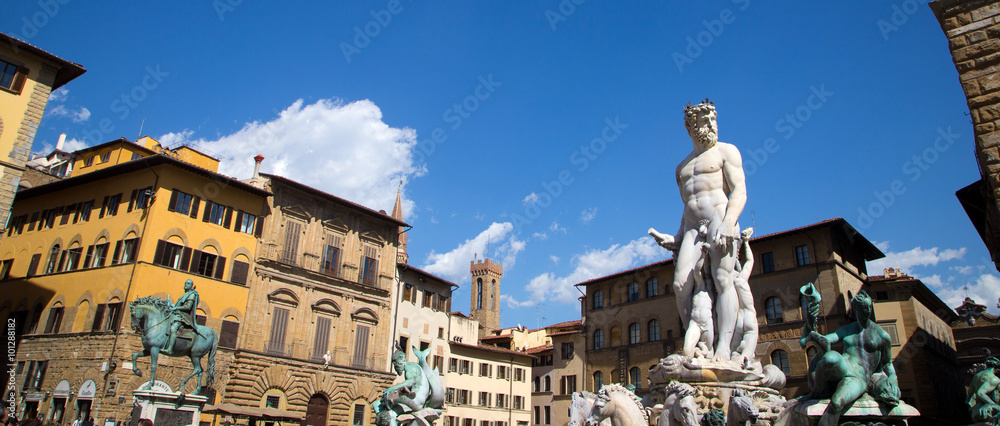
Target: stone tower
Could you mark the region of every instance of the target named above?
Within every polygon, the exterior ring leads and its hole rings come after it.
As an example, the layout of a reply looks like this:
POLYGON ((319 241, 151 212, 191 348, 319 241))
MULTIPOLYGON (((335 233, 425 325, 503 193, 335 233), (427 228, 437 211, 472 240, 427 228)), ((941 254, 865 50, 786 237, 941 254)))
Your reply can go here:
POLYGON ((487 258, 483 260, 475 260, 471 262, 470 270, 471 278, 471 302, 470 306, 471 318, 480 322, 480 338, 489 335, 499 328, 500 322, 500 313, 499 304, 500 286, 502 275, 502 265, 487 258))
MULTIPOLYGON (((408 264, 408 259, 407 248, 408 236, 404 227, 400 226, 398 229, 398 240, 397 263, 408 264)), ((401 190, 402 182, 401 180, 397 193, 397 195, 391 217, 400 221, 403 221, 403 213, 401 199, 401 190)))

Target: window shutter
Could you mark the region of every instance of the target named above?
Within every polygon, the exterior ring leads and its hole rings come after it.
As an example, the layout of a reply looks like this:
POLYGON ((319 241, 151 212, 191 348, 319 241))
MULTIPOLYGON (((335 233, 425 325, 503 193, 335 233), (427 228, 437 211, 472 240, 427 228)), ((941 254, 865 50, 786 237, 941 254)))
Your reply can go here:
POLYGON ((210 219, 212 208, 214 203, 209 201, 206 201, 206 207, 202 217, 203 222, 208 222, 210 219))
POLYGON ((214 278, 219 280, 223 279, 226 262, 226 258, 218 255, 215 265, 215 269, 214 278))
POLYGON ((171 192, 171 194, 170 199, 168 205, 168 211, 172 212, 176 211, 176 204, 178 196, 178 190, 174 189, 171 192))
POLYGON ((57 316, 57 308, 50 308, 48 319, 43 333, 47 334, 52 333, 55 320, 57 316))
POLYGON ((239 327, 239 323, 234 321, 224 320, 222 322, 220 337, 218 343, 219 347, 235 349, 236 345, 239 327))
MULTIPOLYGON (((233 229, 236 231, 240 231, 242 227, 243 217, 243 212, 242 210, 238 210, 236 216, 235 228, 233 229)), ((226 226, 228 230, 228 215, 227 217, 227 224, 226 226)))
POLYGON ((192 253, 192 249, 188 247, 184 247, 182 251, 181 258, 180 270, 187 271, 189 270, 192 253))
POLYGON ((131 192, 129 204, 127 210, 127 212, 131 212, 135 206, 135 202, 137 197, 138 191, 138 189, 136 189, 131 192))
POLYGON ((120 302, 116 304, 115 309, 112 310, 114 316, 111 319, 112 323, 111 326, 111 330, 115 331, 119 330, 121 321, 123 316, 123 303, 120 302))
POLYGON ((321 359, 326 352, 328 347, 331 325, 330 319, 325 317, 317 317, 316 324, 316 332, 314 342, 313 358, 321 359))
POLYGON ((39 212, 37 212, 32 213, 32 214, 28 224, 28 231, 33 231, 34 229, 39 216, 39 212))
POLYGON ((230 281, 234 283, 245 284, 247 283, 249 264, 245 262, 237 261, 233 261, 233 269, 231 274, 230 281))
MULTIPOLYGON (((165 246, 165 240, 158 240, 154 253, 154 257, 153 264, 164 265, 165 263, 163 257, 165 246)), ((120 248, 122 241, 118 241, 116 245, 114 257, 116 263, 118 262, 119 256, 120 248)))
POLYGON ((36 389, 41 389, 44 380, 47 367, 48 361, 40 361, 39 364, 40 365, 39 370, 37 374, 38 379, 36 383, 36 389))
POLYGON ((83 268, 89 268, 91 263, 92 255, 94 250, 94 246, 92 245, 90 246, 88 246, 88 247, 83 264, 83 268))
POLYGON ((101 209, 99 213, 99 218, 103 218, 107 210, 109 202, 110 197, 106 195, 103 199, 101 209))
POLYGON ((353 363, 357 366, 366 366, 367 351, 369 334, 369 327, 364 325, 357 325, 355 338, 354 357, 353 363))
POLYGON ((197 196, 193 196, 193 199, 191 207, 190 216, 192 218, 196 218, 200 205, 200 197, 197 196))
POLYGON ((286 221, 285 228, 285 235, 282 256, 282 260, 287 263, 296 264, 297 262, 297 249, 301 227, 301 226, 298 222, 290 221, 286 221))
POLYGON ((32 256, 30 261, 26 276, 29 277, 33 276, 37 273, 37 269, 40 262, 41 254, 36 254, 32 256))
POLYGON ((263 222, 263 217, 257 216, 255 222, 255 226, 254 235, 256 238, 260 238, 262 234, 263 222))
POLYGON ((229 229, 232 222, 233 210, 231 207, 226 207, 225 210, 225 217, 223 226, 227 229, 229 229))
MULTIPOLYGON (((122 244, 122 239, 116 242, 112 258, 112 265, 119 263, 119 256, 121 252, 122 244)), ((162 240, 158 243, 154 257, 154 263, 158 263, 157 261, 162 255, 162 240)))
POLYGON ((272 325, 270 335, 268 346, 268 352, 273 352, 277 351, 284 352, 284 344, 288 315, 289 311, 287 309, 275 307, 273 313, 272 325))
POLYGON ((93 322, 92 331, 100 331, 103 323, 105 308, 106 310, 106 304, 99 304, 95 313, 94 321, 93 322))
MULTIPOLYGON (((191 262, 189 270, 193 273, 198 273, 202 256, 202 252, 198 250, 191 250, 191 262)), ((188 268, 184 268, 183 261, 182 259, 182 270, 188 270, 188 268)), ((211 276, 211 271, 208 271, 208 275, 211 276)), ((188 248, 185 248, 185 252, 187 252, 188 248)))
POLYGON ((19 67, 14 81, 11 87, 11 90, 19 94, 22 90, 28 74, 30 70, 24 66, 19 67))

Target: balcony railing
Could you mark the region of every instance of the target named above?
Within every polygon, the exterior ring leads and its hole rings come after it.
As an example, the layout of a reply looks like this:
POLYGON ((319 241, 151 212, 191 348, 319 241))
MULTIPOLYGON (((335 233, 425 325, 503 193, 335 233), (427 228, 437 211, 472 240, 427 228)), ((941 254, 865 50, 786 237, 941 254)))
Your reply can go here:
POLYGON ((272 342, 268 342, 265 346, 265 353, 270 355, 274 355, 286 357, 292 357, 292 344, 279 344, 272 342))

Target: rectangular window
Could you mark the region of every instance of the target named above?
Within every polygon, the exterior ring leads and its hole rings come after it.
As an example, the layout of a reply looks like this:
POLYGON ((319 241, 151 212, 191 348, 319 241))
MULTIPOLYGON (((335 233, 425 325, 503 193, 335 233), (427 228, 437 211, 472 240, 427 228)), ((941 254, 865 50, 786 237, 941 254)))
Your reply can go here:
POLYGON ((137 152, 133 152, 131 158, 132 161, 143 158, 142 154, 141 154, 137 152))
POLYGON ((367 325, 359 325, 356 326, 353 360, 353 366, 361 368, 368 368, 367 361, 368 344, 370 329, 367 325))
POLYGON ((222 323, 220 336, 218 342, 218 347, 235 349, 239 330, 239 323, 234 321, 227 320, 223 320, 222 323))
POLYGON ((21 91, 28 72, 27 68, 20 66, 1 60, 0 61, 0 87, 14 92, 19 94, 21 91))
POLYGON ((53 228, 57 214, 57 210, 53 209, 48 211, 44 216, 44 227, 48 229, 53 228))
POLYGON ((203 221, 222 226, 225 220, 227 210, 226 206, 212 202, 206 202, 206 207, 203 218, 203 221))
POLYGON ((105 163, 110 161, 111 151, 104 152, 106 153, 101 154, 100 158, 102 163, 105 163))
POLYGON ((287 326, 289 310, 284 308, 274 307, 272 315, 272 324, 266 352, 270 354, 283 355, 285 347, 284 343, 287 330, 287 326))
POLYGON ((96 311, 92 328, 92 331, 113 331, 117 330, 120 324, 122 313, 122 303, 99 304, 96 311))
POLYGON ((30 361, 27 371, 24 389, 39 390, 42 386, 47 368, 48 361, 30 361))
POLYGON ((374 286, 376 285, 376 279, 378 264, 377 259, 377 253, 375 247, 369 246, 365 246, 364 251, 365 253, 362 260, 363 267, 360 281, 364 284, 374 286))
POLYGON ((44 334, 52 334, 59 333, 62 324, 64 308, 60 306, 51 308, 46 326, 44 330, 44 334))
POLYGON ((29 232, 34 230, 38 221, 39 216, 39 212, 36 212, 32 213, 31 217, 28 222, 28 226, 27 231, 30 231, 29 232))
POLYGON ((84 166, 87 167, 92 166, 96 157, 98 157, 96 155, 92 155, 85 159, 84 166))
POLYGON ((338 276, 339 268, 339 263, 341 240, 339 236, 328 234, 327 237, 327 244, 323 253, 322 272, 328 275, 334 276, 338 276))
POLYGON ((445 296, 440 294, 438 298, 438 303, 437 310, 441 312, 450 312, 450 297, 445 296))
POLYGON ((12 266, 14 259, 7 259, 0 262, 0 280, 5 280, 9 279, 12 266))
POLYGON ((86 267, 91 268, 103 267, 105 264, 108 251, 109 247, 109 243, 104 243, 93 246, 93 253, 88 262, 86 267))
POLYGON ((796 262, 797 266, 804 266, 810 263, 809 255, 807 246, 803 245, 803 246, 795 246, 796 262))
POLYGON ((99 217, 108 216, 116 216, 118 211, 119 206, 121 203, 122 193, 119 193, 106 198, 107 202, 106 206, 102 209, 102 213, 99 217))
POLYGON ((413 285, 409 284, 404 284, 404 289, 403 300, 407 301, 411 301, 413 296, 413 292, 415 291, 413 285))
POLYGON ((458 363, 458 359, 454 358, 450 358, 449 363, 449 372, 456 372, 457 370, 458 363))
POLYGON ((74 211, 76 207, 75 204, 66 207, 62 209, 61 216, 59 224, 64 225, 68 224, 71 216, 72 216, 74 211))
POLYGON ((71 271, 75 270, 79 268, 82 252, 82 247, 77 247, 66 250, 66 260, 63 271, 71 271))
POLYGON ((162 240, 158 240, 153 263, 175 269, 182 269, 182 255, 184 254, 185 248, 182 246, 162 240))
POLYGON ((434 293, 428 291, 424 291, 424 294, 422 307, 429 308, 432 306, 434 293))
POLYGON ((238 211, 236 218, 236 225, 234 230, 245 233, 250 234, 254 234, 255 226, 257 218, 255 215, 242 211, 238 211))
POLYGON ((366 408, 364 404, 355 404, 352 416, 352 426, 362 426, 366 424, 365 417, 365 412, 366 408))
POLYGON ((136 261, 136 252, 138 244, 138 238, 132 238, 130 239, 122 240, 117 243, 114 257, 119 259, 118 263, 131 263, 136 261))
POLYGON ((446 395, 446 403, 452 404, 455 400, 455 389, 453 388, 447 388, 446 395))
POLYGON ((763 273, 767 273, 775 271, 773 252, 768 252, 761 255, 762 271, 763 273))
POLYGON ((524 397, 519 395, 516 395, 512 398, 514 398, 514 402, 513 407, 515 410, 519 410, 523 409, 524 405, 524 397))
POLYGON ((471 365, 471 361, 467 360, 461 360, 460 363, 460 369, 459 373, 462 374, 468 374, 470 373, 471 365))
POLYGON ((499 408, 506 408, 507 406, 507 395, 505 394, 500 394, 498 393, 496 397, 496 407, 499 408))
POLYGON ((247 284, 248 275, 249 273, 249 263, 240 261, 233 261, 233 269, 231 273, 230 282, 245 285, 247 284))
POLYGON ((284 242, 281 261, 288 264, 296 265, 298 256, 297 251, 302 225, 298 222, 287 220, 285 223, 285 229, 284 242))
POLYGON ((172 191, 170 202, 168 204, 168 210, 186 215, 191 214, 191 209, 196 197, 192 195, 176 190, 172 191))
POLYGON ((331 328, 331 322, 330 318, 324 317, 317 317, 316 322, 316 329, 313 348, 313 358, 320 361, 327 352, 331 328))
POLYGON ((507 371, 508 367, 504 366, 498 366, 497 373, 497 378, 499 379, 506 380, 507 378, 507 371))
POLYGON ((490 365, 486 363, 482 363, 480 364, 479 375, 481 377, 485 377, 489 376, 490 369, 490 365))
POLYGON ((551 406, 544 406, 544 421, 546 425, 551 424, 551 406))
POLYGON ((572 394, 576 392, 576 375, 563 376, 565 384, 565 392, 562 393, 567 395, 572 394))
POLYGON ((490 406, 489 405, 490 397, 490 393, 488 392, 484 392, 480 391, 479 394, 479 406, 486 407, 490 406))
POLYGON ((889 334, 892 346, 896 346, 900 345, 896 324, 894 320, 883 322, 882 321, 878 322, 878 325, 889 334))
POLYGON ((80 220, 85 221, 89 221, 91 212, 93 208, 94 200, 89 201, 85 202, 81 205, 79 213, 80 220))
POLYGON ((574 342, 563 342, 561 345, 561 356, 564 360, 568 359, 572 359, 574 355, 574 342))

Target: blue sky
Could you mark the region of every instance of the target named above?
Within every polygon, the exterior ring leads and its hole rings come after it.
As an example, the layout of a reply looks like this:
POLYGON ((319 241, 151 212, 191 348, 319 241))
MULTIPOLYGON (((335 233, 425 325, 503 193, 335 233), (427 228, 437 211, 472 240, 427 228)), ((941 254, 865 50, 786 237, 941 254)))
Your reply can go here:
POLYGON ((120 137, 154 136, 166 144, 193 143, 222 158, 222 173, 249 178, 254 154, 266 155, 262 170, 281 174, 377 209, 390 210, 400 180, 406 201, 411 263, 461 284, 453 308, 468 312, 468 261, 487 252, 505 264, 503 325, 538 325, 579 318, 577 282, 669 257, 644 234, 650 226, 673 233, 682 208, 672 174, 692 147, 682 125, 682 106, 709 97, 718 107, 720 139, 741 148, 748 177, 749 200, 741 221, 761 235, 843 216, 889 256, 868 266, 872 273, 893 265, 921 278, 953 307, 968 293, 996 311, 1000 278, 953 192, 979 179, 968 110, 944 35, 926 2, 764 2, 756 0, 689 2, 619 2, 573 1, 440 3, 383 1, 266 4, 228 0, 191 4, 139 2, 92 5, 70 0, 8 3, 0 20, 0 29, 89 69, 53 98, 34 143, 35 152, 48 152, 62 132, 69 134, 69 147, 84 147, 120 137))

